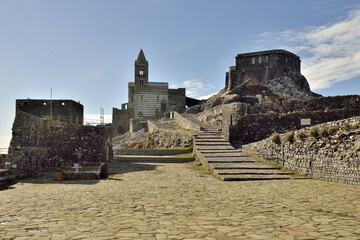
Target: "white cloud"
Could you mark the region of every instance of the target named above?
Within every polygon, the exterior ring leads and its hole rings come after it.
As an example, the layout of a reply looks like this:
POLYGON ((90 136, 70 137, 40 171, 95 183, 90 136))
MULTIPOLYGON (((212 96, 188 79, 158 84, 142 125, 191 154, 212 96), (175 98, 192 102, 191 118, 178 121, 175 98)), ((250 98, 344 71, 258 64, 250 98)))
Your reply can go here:
POLYGON ((206 96, 201 96, 197 97, 197 99, 202 100, 206 100, 216 94, 218 93, 211 93, 213 94, 204 95, 206 96))
POLYGON ((206 83, 205 84, 202 80, 196 79, 191 79, 184 81, 184 83, 183 84, 186 89, 186 95, 190 97, 197 97, 200 95, 206 94, 208 93, 210 89, 214 88, 212 84, 206 83))
POLYGON ((347 17, 332 24, 320 26, 309 26, 302 29, 288 30, 276 33, 267 32, 260 35, 264 40, 271 43, 293 52, 304 52, 307 57, 302 58, 303 71, 302 72, 308 80, 312 89, 316 89, 327 88, 338 82, 344 81, 355 77, 360 76, 360 9, 349 11, 347 17))

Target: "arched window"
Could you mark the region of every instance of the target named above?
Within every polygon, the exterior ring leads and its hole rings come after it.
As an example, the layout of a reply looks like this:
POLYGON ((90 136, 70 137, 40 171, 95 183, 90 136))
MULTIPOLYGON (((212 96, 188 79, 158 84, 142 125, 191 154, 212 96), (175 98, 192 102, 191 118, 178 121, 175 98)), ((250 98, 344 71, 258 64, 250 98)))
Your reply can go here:
POLYGON ((142 111, 139 111, 138 113, 138 117, 143 117, 143 115, 142 111))
POLYGON ((139 71, 139 75, 143 76, 144 74, 144 73, 143 69, 140 69, 139 71))

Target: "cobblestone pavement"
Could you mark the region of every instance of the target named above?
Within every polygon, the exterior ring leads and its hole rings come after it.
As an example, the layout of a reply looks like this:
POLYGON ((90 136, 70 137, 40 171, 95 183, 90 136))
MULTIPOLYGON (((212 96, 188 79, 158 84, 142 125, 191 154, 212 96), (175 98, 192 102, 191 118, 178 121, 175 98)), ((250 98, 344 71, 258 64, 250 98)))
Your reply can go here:
POLYGON ((0 191, 0 239, 360 239, 360 186, 349 185, 309 179, 268 181, 225 182, 219 180, 199 169, 192 163, 176 164, 124 164, 112 170, 118 173, 107 180, 92 180, 56 182, 50 174, 42 177, 22 180, 7 190, 0 191))

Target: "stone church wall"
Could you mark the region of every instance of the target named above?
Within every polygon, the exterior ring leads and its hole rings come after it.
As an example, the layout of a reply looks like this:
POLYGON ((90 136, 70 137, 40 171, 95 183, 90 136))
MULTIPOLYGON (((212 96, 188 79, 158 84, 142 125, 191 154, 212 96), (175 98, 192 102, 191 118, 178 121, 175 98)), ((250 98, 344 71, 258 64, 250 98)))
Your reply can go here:
POLYGON ((70 124, 61 124, 54 121, 44 120, 30 114, 19 111, 16 115, 13 125, 13 132, 8 155, 8 161, 17 165, 16 172, 16 176, 24 176, 37 173, 49 169, 61 166, 71 165, 74 163, 79 163, 82 165, 90 165, 108 161, 112 158, 112 144, 111 140, 112 132, 111 127, 107 126, 89 126, 70 124))

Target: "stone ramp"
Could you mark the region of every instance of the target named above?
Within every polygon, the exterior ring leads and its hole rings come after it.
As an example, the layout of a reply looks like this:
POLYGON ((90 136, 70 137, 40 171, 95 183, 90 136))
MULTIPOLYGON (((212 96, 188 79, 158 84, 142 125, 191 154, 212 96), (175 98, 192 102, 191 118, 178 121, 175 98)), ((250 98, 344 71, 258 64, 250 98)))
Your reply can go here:
MULTIPOLYGON (((224 181, 237 181, 260 180, 278 180, 295 178, 290 173, 281 171, 279 167, 270 166, 259 162, 243 153, 239 150, 234 149, 228 141, 224 139, 223 135, 213 127, 213 129, 203 125, 201 127, 202 131, 198 134, 194 136, 194 149, 196 157, 201 161, 206 168, 210 170, 224 181)), ((188 119, 192 119, 189 116, 188 119)))
POLYGON ((179 163, 190 162, 194 161, 194 157, 186 156, 190 151, 187 149, 125 149, 116 151, 112 161, 111 162, 112 165, 122 163, 179 163))

